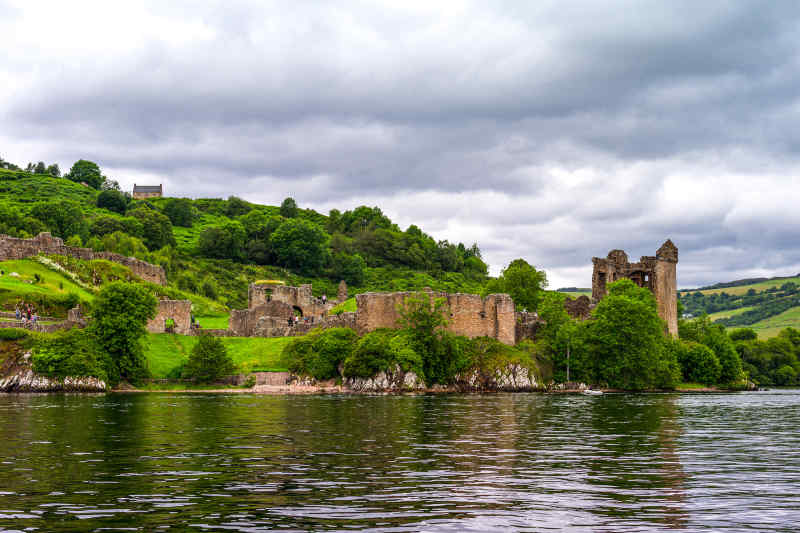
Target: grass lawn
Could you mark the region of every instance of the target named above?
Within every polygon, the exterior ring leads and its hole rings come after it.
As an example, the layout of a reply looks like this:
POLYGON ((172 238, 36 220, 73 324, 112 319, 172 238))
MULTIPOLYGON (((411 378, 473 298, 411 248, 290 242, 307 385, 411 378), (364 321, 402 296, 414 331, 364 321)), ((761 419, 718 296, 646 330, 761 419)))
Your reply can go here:
MULTIPOLYGON (((237 371, 244 373, 252 371, 286 371, 280 364, 280 358, 283 348, 293 339, 288 337, 274 338, 246 337, 221 337, 222 341, 237 367, 237 371)), ((162 379, 168 377, 170 371, 179 367, 187 361, 191 350, 197 341, 196 337, 185 336, 166 333, 162 334, 147 334, 146 341, 145 356, 153 378, 162 379)))
POLYGON ((586 296, 591 298, 591 291, 573 291, 567 292, 559 291, 560 293, 565 295, 571 298, 576 298, 582 296, 586 296))
POLYGON ((13 308, 13 303, 20 299, 24 299, 29 296, 76 293, 82 300, 90 301, 94 298, 93 294, 76 284, 71 280, 59 273, 55 272, 32 260, 10 260, 0 262, 0 267, 5 273, 0 279, 0 302, 10 304, 13 308), (40 276, 41 282, 35 283, 35 273, 40 276), (16 272, 19 276, 12 276, 11 272, 16 272))
POLYGON ((331 309, 330 314, 334 314, 338 312, 357 312, 357 307, 356 298, 352 297, 337 305, 331 309))
POLYGON ((220 316, 201 316, 195 317, 198 323, 205 329, 227 329, 229 325, 229 315, 224 315, 220 316))

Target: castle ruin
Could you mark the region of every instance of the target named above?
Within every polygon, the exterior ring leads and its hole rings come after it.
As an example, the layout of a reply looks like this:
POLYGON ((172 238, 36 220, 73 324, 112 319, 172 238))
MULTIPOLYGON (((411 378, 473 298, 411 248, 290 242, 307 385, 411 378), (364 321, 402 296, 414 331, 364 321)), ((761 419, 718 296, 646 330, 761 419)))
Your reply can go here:
POLYGON ((630 264, 627 254, 622 250, 613 250, 609 252, 606 258, 593 257, 592 298, 594 303, 599 302, 607 293, 607 284, 623 278, 630 279, 639 286, 647 288, 655 295, 659 315, 667 324, 667 330, 674 337, 678 336, 677 319, 677 288, 676 267, 678 260, 678 248, 668 239, 658 250, 655 256, 642 256, 638 262, 630 264))
POLYGON ((166 275, 163 268, 138 259, 111 252, 96 252, 89 248, 74 247, 65 245, 62 239, 53 236, 48 232, 44 232, 31 239, 14 238, 7 235, 0 235, 0 261, 25 259, 39 254, 68 256, 84 260, 103 259, 121 264, 129 268, 133 274, 146 281, 161 285, 166 285, 166 275))

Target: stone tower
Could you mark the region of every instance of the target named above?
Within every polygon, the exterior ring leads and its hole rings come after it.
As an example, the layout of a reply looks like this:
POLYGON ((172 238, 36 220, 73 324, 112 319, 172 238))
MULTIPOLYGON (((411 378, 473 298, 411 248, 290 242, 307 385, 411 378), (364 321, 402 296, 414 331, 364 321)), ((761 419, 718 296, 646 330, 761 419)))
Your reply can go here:
POLYGON ((607 294, 607 284, 623 278, 628 278, 641 287, 646 287, 652 291, 656 299, 659 316, 667 323, 667 330, 672 336, 676 337, 678 333, 677 324, 677 288, 676 267, 678 260, 678 248, 668 239, 658 250, 655 256, 643 256, 638 263, 630 263, 624 251, 620 250, 612 250, 606 258, 593 258, 592 299, 596 303, 607 294))

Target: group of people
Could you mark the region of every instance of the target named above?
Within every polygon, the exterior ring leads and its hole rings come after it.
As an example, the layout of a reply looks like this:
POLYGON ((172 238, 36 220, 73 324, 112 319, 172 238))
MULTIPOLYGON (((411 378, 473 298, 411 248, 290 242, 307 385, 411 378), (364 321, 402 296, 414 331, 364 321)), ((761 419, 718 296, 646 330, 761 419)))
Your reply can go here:
POLYGON ((29 324, 32 326, 37 324, 39 320, 39 317, 34 307, 30 304, 25 304, 24 302, 20 305, 15 306, 15 312, 16 320, 22 322, 23 327, 29 324))
MULTIPOLYGON (((287 320, 289 328, 290 327, 294 326, 300 323, 300 317, 296 315, 292 318, 288 318, 287 320)), ((313 325, 314 320, 312 316, 309 320, 309 317, 303 317, 302 321, 307 324, 308 323, 312 323, 313 325)))

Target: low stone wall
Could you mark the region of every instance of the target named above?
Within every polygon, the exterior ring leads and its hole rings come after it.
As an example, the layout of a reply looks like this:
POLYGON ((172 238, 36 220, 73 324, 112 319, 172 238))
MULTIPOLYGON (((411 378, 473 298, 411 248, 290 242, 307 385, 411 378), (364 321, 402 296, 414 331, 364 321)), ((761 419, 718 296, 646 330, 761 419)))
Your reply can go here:
POLYGON ((173 332, 178 334, 187 335, 192 335, 191 322, 191 300, 159 300, 157 312, 155 318, 147 322, 146 328, 148 332, 155 333, 164 333, 166 330, 166 319, 172 319, 175 324, 173 332))
POLYGON ((40 254, 69 256, 84 260, 103 259, 119 263, 131 269, 134 274, 144 280, 161 285, 166 285, 166 276, 162 267, 145 262, 138 259, 110 252, 95 252, 88 248, 66 246, 61 238, 53 237, 50 233, 44 232, 31 239, 23 239, 11 237, 7 235, 0 235, 0 261, 19 259, 25 259, 40 254))
MULTIPOLYGON (((508 294, 492 294, 483 299, 479 295, 458 293, 450 294, 427 290, 426 292, 434 298, 445 298, 448 317, 447 330, 455 334, 472 338, 486 336, 496 339, 505 344, 514 345, 516 338, 516 325, 514 303, 508 294)), ((405 299, 416 294, 412 292, 399 292, 395 293, 366 293, 357 295, 357 325, 356 330, 360 335, 381 328, 397 328, 400 315, 398 309, 403 307, 405 299)))
POLYGON ((30 322, 22 323, 24 322, 15 320, 13 321, 8 321, 0 322, 0 328, 16 328, 25 329, 41 333, 53 333, 57 331, 73 329, 73 327, 77 327, 81 328, 85 326, 85 323, 69 321, 69 320, 52 324, 44 324, 38 323, 34 325, 30 322))

